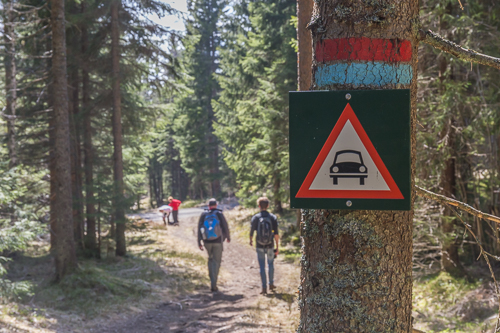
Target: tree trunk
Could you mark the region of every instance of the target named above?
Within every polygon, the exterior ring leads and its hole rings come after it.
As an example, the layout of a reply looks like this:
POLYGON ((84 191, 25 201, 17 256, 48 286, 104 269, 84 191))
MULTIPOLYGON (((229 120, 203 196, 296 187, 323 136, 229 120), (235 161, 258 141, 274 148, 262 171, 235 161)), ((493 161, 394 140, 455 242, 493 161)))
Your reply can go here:
MULTIPOLYGON (((304 242, 299 300, 302 318, 297 332, 411 332, 412 286, 412 225, 413 211, 337 211, 304 209, 302 234, 304 242)), ((382 80, 385 75, 394 75, 397 64, 390 63, 382 64, 386 70, 379 73, 380 77, 366 71, 368 66, 360 66, 361 72, 334 69, 345 68, 346 59, 356 58, 356 51, 351 48, 339 49, 343 54, 333 53, 325 64, 313 57, 312 86, 314 90, 381 89, 411 89, 412 149, 412 185, 414 184, 416 95, 417 89, 417 59, 418 45, 413 33, 418 20, 418 0, 368 2, 360 0, 353 1, 337 0, 315 0, 314 12, 311 25, 314 55, 316 45, 324 39, 361 38, 367 43, 374 43, 373 39, 388 39, 396 46, 403 40, 411 41, 411 68, 408 81, 400 81, 400 77, 388 84, 382 80), (358 86, 359 79, 371 75, 374 79, 358 86), (327 75, 328 80, 316 80, 318 73, 327 75)), ((375 59, 368 59, 367 64, 375 64, 375 59)), ((348 66, 356 65, 357 61, 349 61, 348 66)))
MULTIPOLYGON (((85 180, 86 204, 86 229, 85 244, 91 255, 99 256, 96 237, 96 221, 95 212, 93 174, 93 157, 92 134, 90 96, 89 61, 88 49, 89 45, 88 32, 87 25, 84 23, 81 28, 82 38, 82 97, 83 119, 84 161, 85 180)), ((85 16, 86 11, 86 1, 82 1, 81 10, 85 16)))
POLYGON ((116 255, 123 256, 126 254, 125 229, 125 221, 124 202, 123 198, 124 194, 123 169, 122 146, 121 102, 120 83, 120 58, 119 41, 120 37, 119 22, 119 8, 122 6, 120 0, 113 0, 111 4, 111 28, 112 50, 113 92, 113 112, 112 119, 113 135, 114 153, 113 157, 114 167, 115 203, 116 242, 116 255))
POLYGON ((311 77, 312 63, 312 40, 310 31, 306 30, 312 16, 313 6, 313 0, 297 0, 297 29, 298 51, 297 55, 298 59, 297 63, 298 65, 298 87, 300 91, 306 91, 310 89, 312 76, 311 77))
POLYGON ((79 120, 79 78, 77 65, 73 64, 71 67, 71 85, 69 90, 70 94, 69 112, 71 131, 70 130, 71 146, 71 161, 72 165, 71 172, 73 203, 73 213, 74 235, 75 241, 78 249, 81 250, 84 248, 83 239, 83 202, 81 166, 81 146, 80 139, 79 120))
POLYGON ((15 60, 16 48, 16 38, 14 28, 14 18, 13 1, 4 1, 4 22, 4 36, 5 46, 4 55, 5 77, 6 100, 5 111, 7 126, 7 145, 10 162, 8 166, 13 167, 17 165, 16 133, 15 128, 17 84, 16 77, 16 64, 15 60))
MULTIPOLYGON (((297 0, 297 32, 298 50, 297 57, 298 71, 297 69, 298 77, 298 91, 306 91, 310 89, 311 85, 312 57, 312 37, 310 32, 307 28, 308 25, 312 16, 313 8, 313 0, 297 0)), ((296 228, 300 230, 300 224, 302 220, 302 213, 300 209, 296 213, 296 228)))
MULTIPOLYGON (((441 220, 441 229, 443 233, 442 258, 441 257, 442 268, 447 272, 454 276, 461 277, 465 276, 465 271, 459 260, 458 250, 460 245, 455 234, 455 220, 453 211, 449 207, 445 206, 441 220)), ((454 198, 456 193, 456 182, 455 157, 451 155, 445 162, 445 167, 442 174, 441 181, 442 194, 448 197, 454 198)), ((455 136, 453 126, 451 120, 447 127, 445 140, 447 140, 446 146, 454 153, 454 146, 455 136)))
POLYGON ((71 172, 70 142, 68 104, 67 77, 66 54, 65 21, 64 0, 51 0, 52 52, 52 98, 55 123, 54 146, 54 170, 56 175, 54 212, 55 234, 57 238, 55 245, 55 257, 56 281, 61 280, 64 275, 73 271, 76 267, 77 262, 74 243, 72 209, 71 172))
MULTIPOLYGON (((441 262, 443 270, 455 276, 462 277, 466 274, 459 260, 459 253, 458 255, 459 244, 455 235, 455 220, 453 211, 448 206, 444 206, 443 215, 441 219, 441 230, 444 236, 443 241, 441 262)), ((446 141, 446 147, 450 155, 445 162, 445 167, 442 174, 441 181, 442 194, 448 197, 455 198, 456 192, 456 182, 455 159, 456 155, 455 140, 455 132, 453 124, 453 115, 445 127, 442 134, 441 139, 446 141)), ((439 91, 444 94, 446 87, 444 82, 447 77, 448 62, 446 57, 443 53, 438 59, 438 77, 440 82, 439 91)), ((440 14, 440 34, 450 28, 448 22, 440 14)), ((447 3, 444 14, 452 15, 452 3, 447 3)), ((446 38, 451 39, 451 33, 446 38)))

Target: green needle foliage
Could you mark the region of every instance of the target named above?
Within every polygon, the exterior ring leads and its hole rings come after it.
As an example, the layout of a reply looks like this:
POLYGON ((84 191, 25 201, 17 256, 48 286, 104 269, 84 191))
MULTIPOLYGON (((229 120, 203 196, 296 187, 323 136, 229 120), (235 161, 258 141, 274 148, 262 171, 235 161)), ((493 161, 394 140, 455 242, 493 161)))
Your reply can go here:
POLYGON ((294 28, 290 23, 297 4, 293 1, 264 1, 260 2, 243 3, 236 7, 234 15, 227 15, 226 20, 228 29, 224 36, 226 42, 220 48, 222 73, 216 76, 222 90, 219 100, 213 102, 217 117, 216 134, 224 144, 224 155, 226 163, 234 172, 240 189, 238 195, 244 200, 253 202, 256 197, 265 193, 274 200, 275 208, 279 213, 282 209, 282 204, 289 199, 288 170, 288 91, 295 90, 296 84, 296 54, 289 42, 297 35, 294 28))

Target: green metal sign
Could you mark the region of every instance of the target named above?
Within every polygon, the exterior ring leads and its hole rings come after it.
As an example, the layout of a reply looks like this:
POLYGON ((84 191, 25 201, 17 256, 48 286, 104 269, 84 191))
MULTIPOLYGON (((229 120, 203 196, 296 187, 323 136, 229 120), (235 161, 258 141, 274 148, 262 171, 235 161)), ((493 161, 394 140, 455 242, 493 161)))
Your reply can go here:
POLYGON ((297 208, 370 210, 411 210, 411 171, 410 90, 399 90, 314 91, 300 92, 290 92, 290 172, 291 208, 297 208))

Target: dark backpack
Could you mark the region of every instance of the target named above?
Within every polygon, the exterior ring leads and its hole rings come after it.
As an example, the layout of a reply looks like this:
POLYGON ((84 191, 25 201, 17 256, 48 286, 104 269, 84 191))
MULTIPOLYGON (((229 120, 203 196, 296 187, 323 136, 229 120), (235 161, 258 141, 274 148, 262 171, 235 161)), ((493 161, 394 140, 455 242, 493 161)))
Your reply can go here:
POLYGON ((203 237, 204 240, 213 240, 217 239, 222 236, 222 230, 220 222, 216 211, 211 211, 206 214, 204 220, 201 230, 203 237))
POLYGON ((257 229, 257 238, 256 236, 257 243, 263 246, 269 246, 273 245, 274 231, 273 233, 272 221, 270 216, 265 216, 267 217, 260 217, 258 222, 257 229))

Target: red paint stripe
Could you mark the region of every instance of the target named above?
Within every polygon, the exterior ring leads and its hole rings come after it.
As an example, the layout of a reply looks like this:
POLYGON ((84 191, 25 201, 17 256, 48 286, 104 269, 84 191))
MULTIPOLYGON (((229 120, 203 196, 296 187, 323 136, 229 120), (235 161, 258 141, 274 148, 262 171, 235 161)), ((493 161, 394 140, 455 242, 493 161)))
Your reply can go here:
POLYGON ((316 45, 316 60, 319 62, 324 62, 338 60, 351 60, 374 61, 397 62, 410 62, 412 55, 412 49, 411 42, 407 40, 391 39, 373 39, 362 37, 360 38, 352 38, 330 39, 321 40, 316 45))

